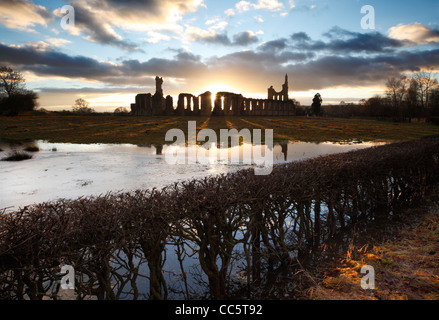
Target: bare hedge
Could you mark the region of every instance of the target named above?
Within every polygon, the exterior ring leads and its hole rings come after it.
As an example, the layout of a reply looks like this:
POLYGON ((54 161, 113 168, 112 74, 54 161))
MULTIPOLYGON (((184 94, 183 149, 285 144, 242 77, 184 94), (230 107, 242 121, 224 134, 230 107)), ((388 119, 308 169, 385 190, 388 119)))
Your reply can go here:
POLYGON ((167 299, 170 294, 163 267, 172 248, 181 266, 181 296, 194 299, 195 295, 188 283, 188 274, 184 267, 184 260, 189 258, 198 259, 201 277, 206 279, 206 295, 212 299, 226 299, 239 292, 255 297, 255 293, 279 291, 279 272, 286 269, 301 255, 319 247, 359 221, 377 220, 383 217, 397 216, 402 209, 423 199, 430 185, 439 181, 439 136, 432 136, 420 140, 398 143, 275 166, 269 176, 256 176, 252 169, 172 185, 162 189, 138 190, 126 193, 111 193, 97 197, 80 198, 76 200, 52 202, 32 205, 11 213, 4 212, 0 217, 0 299, 41 299, 46 296, 57 298, 60 264, 65 263, 75 267, 76 283, 75 292, 77 300, 93 294, 99 299, 167 299), (147 296, 138 286, 143 283, 149 287, 147 296), (237 289, 236 284, 238 277, 240 281, 237 289))

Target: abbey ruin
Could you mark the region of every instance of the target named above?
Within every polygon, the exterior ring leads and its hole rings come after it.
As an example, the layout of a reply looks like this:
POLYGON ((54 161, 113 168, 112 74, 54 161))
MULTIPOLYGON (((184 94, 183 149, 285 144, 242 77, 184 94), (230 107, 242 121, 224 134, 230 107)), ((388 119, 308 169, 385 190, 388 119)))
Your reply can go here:
POLYGON ((214 115, 219 116, 230 115, 237 116, 252 115, 275 116, 284 116, 295 115, 295 105, 294 101, 288 98, 288 77, 286 74, 282 89, 279 93, 271 86, 268 90, 268 95, 267 99, 259 99, 247 98, 239 94, 227 92, 217 92, 213 101, 212 98, 212 93, 208 91, 197 96, 187 93, 183 93, 179 94, 176 108, 174 108, 174 103, 173 98, 169 95, 164 97, 162 88, 163 82, 162 78, 156 77, 156 91, 154 95, 150 94, 139 94, 136 96, 135 103, 131 104, 131 114, 135 116, 205 116, 214 115))

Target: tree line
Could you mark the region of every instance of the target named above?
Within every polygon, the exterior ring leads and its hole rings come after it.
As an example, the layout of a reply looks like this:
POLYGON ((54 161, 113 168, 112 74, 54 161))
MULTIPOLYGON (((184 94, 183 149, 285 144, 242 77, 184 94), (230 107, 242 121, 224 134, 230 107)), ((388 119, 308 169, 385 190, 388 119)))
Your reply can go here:
POLYGON ((38 94, 25 88, 25 80, 22 73, 14 70, 10 67, 4 66, 0 66, 0 114, 7 115, 17 115, 21 112, 34 110, 37 106, 38 94))
POLYGON ((427 71, 419 71, 412 74, 403 74, 399 76, 392 76, 387 79, 386 84, 386 90, 384 95, 376 95, 368 99, 361 99, 358 104, 341 102, 339 105, 330 105, 322 106, 322 114, 328 116, 355 117, 367 117, 391 119, 398 121, 410 122, 414 118, 426 118, 436 122, 439 117, 439 84, 432 69, 427 71))

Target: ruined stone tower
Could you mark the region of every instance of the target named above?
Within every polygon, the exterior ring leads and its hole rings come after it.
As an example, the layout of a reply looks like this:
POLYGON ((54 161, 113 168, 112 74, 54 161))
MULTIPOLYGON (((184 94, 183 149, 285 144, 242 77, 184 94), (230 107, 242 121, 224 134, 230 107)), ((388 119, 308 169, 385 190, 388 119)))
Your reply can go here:
POLYGON ((288 96, 289 87, 288 89, 288 76, 286 73, 285 78, 285 82, 282 86, 282 90, 279 92, 277 92, 275 91, 272 85, 268 90, 268 100, 288 101, 289 97, 288 96))

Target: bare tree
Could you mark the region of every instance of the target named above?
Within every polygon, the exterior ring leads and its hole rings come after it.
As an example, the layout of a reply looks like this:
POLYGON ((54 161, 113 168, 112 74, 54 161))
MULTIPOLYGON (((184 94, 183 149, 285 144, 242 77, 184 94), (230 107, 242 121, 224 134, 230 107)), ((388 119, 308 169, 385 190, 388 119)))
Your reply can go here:
POLYGON ((437 85, 438 81, 433 75, 432 68, 428 71, 420 71, 413 74, 413 80, 416 81, 418 92, 418 96, 420 100, 422 110, 429 108, 430 96, 431 91, 434 86, 437 85))
POLYGON ((397 77, 391 77, 387 79, 386 86, 387 88, 386 93, 390 100, 396 115, 401 116, 402 111, 401 109, 403 100, 407 93, 407 88, 409 84, 409 80, 407 76, 403 75, 397 77))
POLYGON ((114 114, 128 114, 128 112, 127 108, 123 107, 119 107, 114 110, 114 114))
POLYGON ((80 99, 75 100, 75 103, 72 108, 73 112, 78 113, 85 113, 87 114, 95 112, 93 111, 95 110, 89 107, 89 102, 82 98, 78 98, 80 99))
POLYGON ((24 84, 25 80, 21 72, 14 71, 11 67, 2 66, 0 69, 0 83, 1 93, 7 95, 7 97, 11 97, 15 94, 20 93, 24 90, 24 84))

